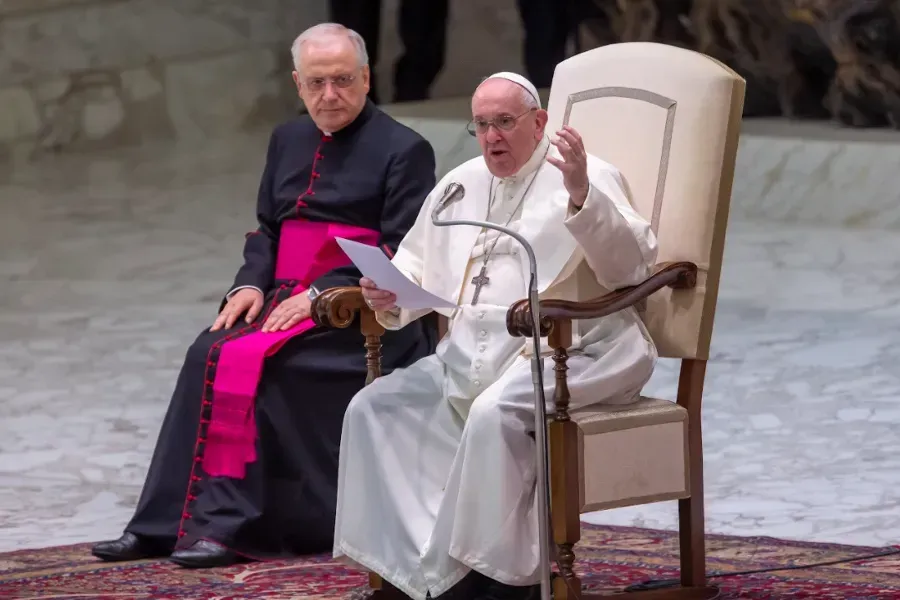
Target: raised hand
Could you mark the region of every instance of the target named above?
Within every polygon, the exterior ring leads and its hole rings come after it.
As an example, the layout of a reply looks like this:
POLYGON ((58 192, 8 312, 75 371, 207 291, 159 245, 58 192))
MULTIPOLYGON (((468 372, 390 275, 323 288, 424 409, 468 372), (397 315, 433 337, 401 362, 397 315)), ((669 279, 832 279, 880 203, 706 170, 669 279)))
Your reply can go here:
POLYGON ((562 155, 562 160, 550 156, 546 159, 562 172, 566 189, 569 193, 572 203, 579 208, 585 203, 588 194, 590 183, 587 172, 587 153, 584 147, 583 141, 579 134, 571 126, 565 126, 557 133, 559 137, 551 141, 562 155))
POLYGON ((233 295, 223 308, 211 327, 209 331, 217 331, 221 329, 230 329, 241 315, 246 313, 245 320, 248 324, 252 323, 259 314, 262 309, 264 302, 264 295, 258 290, 249 288, 245 288, 238 291, 233 295))

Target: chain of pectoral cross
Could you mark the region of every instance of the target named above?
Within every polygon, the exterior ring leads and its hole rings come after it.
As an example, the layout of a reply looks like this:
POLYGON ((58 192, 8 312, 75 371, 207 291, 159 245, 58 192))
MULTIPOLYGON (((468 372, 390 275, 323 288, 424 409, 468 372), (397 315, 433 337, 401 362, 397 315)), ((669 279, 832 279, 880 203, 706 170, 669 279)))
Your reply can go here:
MULTIPOLYGON (((482 288, 490 282, 490 278, 487 275, 487 264, 499 240, 503 233, 497 232, 498 233, 489 250, 485 253, 479 273, 471 281, 475 288, 471 304, 477 304, 482 288)), ((512 219, 524 202, 535 180, 540 169, 540 166, 535 172, 523 193, 518 203, 509 216, 504 224, 504 227, 508 226, 512 219)), ((486 220, 489 220, 490 215, 499 186, 495 190, 493 186, 495 178, 492 176, 489 187, 489 201, 486 220)), ((544 156, 546 157, 547 151, 545 150, 544 156)))

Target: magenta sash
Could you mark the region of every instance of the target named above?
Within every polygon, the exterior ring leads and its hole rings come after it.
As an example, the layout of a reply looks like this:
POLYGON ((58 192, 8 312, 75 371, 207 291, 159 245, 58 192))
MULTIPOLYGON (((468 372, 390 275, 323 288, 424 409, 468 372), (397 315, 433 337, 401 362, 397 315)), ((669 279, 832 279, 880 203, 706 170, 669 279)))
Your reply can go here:
MULTIPOLYGON (((203 467, 209 476, 223 476, 241 479, 245 474, 246 464, 256 461, 255 443, 257 434, 255 418, 255 398, 265 358, 274 354, 290 339, 312 328, 315 324, 308 318, 286 331, 270 332, 253 331, 246 335, 232 339, 222 345, 215 372, 210 422, 207 430, 205 450, 203 454, 203 467)), ((371 245, 377 245, 379 233, 368 229, 342 224, 293 220, 282 223, 275 272, 275 280, 297 282, 290 295, 306 291, 313 281, 333 269, 350 264, 349 260, 334 239, 340 237, 371 245)), ((267 314, 257 318, 253 326, 259 328, 265 321, 267 314)))

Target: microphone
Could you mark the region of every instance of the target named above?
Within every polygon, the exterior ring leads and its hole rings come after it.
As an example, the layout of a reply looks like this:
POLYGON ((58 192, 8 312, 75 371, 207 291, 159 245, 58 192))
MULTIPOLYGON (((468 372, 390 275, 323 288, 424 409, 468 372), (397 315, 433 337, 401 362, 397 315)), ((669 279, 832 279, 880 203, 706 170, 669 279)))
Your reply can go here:
POLYGON ((440 213, 444 211, 449 205, 463 198, 465 194, 465 189, 462 184, 455 182, 451 182, 445 189, 444 194, 437 204, 432 214, 432 220, 434 221, 440 213))
POLYGON ((447 186, 443 195, 432 214, 432 221, 435 226, 442 227, 462 225, 473 226, 494 230, 512 237, 524 248, 529 259, 530 277, 528 296, 529 300, 529 308, 532 318, 532 338, 533 354, 531 362, 535 413, 535 449, 537 469, 536 480, 539 529, 539 548, 541 568, 541 600, 551 600, 550 551, 550 497, 548 465, 549 461, 549 450, 546 436, 547 418, 547 409, 544 389, 543 364, 541 353, 539 301, 537 281, 537 262, 533 248, 521 234, 510 228, 486 221, 466 220, 439 220, 438 215, 450 204, 462 198, 466 192, 460 183, 453 182, 447 186))

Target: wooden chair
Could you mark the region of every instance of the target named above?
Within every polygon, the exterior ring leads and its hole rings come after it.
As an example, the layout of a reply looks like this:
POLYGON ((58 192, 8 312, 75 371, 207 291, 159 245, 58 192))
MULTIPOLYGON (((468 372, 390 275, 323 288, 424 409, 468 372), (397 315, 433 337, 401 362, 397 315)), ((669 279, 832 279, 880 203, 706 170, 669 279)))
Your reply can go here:
MULTIPOLYGON (((653 276, 633 288, 614 291, 591 302, 541 301, 541 333, 548 336, 556 368, 555 409, 549 416, 550 471, 552 534, 561 574, 552 581, 555 600, 586 598, 574 569, 581 513, 668 500, 679 500, 681 587, 632 593, 642 598, 712 598, 717 591, 706 583, 705 562, 701 412, 702 391, 713 325, 746 82, 730 69, 703 54, 661 44, 636 42, 608 45, 575 56, 558 65, 551 88, 548 132, 570 123, 582 136, 589 152, 619 167, 627 180, 636 209, 651 222, 659 244, 659 264, 653 276), (632 405, 570 411, 566 374, 573 320, 602 317, 632 306, 637 307, 662 357, 682 360, 675 401, 643 397, 632 405)), ((370 381, 380 375, 380 326, 363 302, 358 287, 323 291, 313 306, 319 324, 347 328, 358 314, 367 350, 370 381)), ((507 320, 510 334, 529 337, 532 325, 526 299, 511 306, 507 320)), ((370 576, 370 585, 381 588, 379 577, 370 576)))

